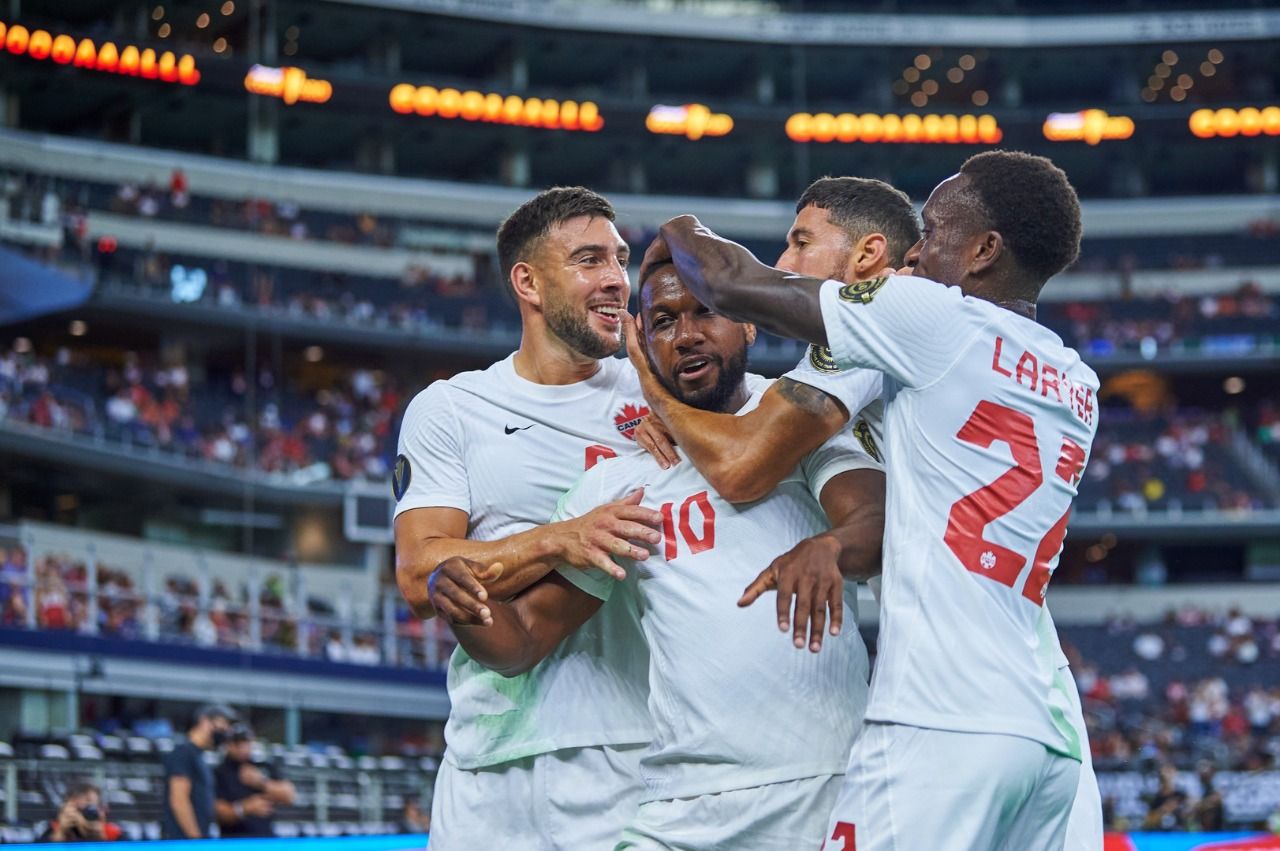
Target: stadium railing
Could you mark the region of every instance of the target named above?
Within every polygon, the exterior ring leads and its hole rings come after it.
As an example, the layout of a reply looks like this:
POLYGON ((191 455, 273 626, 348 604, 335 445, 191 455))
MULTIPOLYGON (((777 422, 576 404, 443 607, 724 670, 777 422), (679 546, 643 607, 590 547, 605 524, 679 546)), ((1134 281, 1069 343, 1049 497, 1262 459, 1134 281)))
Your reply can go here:
POLYGON ((0 625, 16 629, 54 631, 142 642, 300 657, 348 665, 443 670, 455 644, 451 633, 437 620, 424 622, 411 616, 395 588, 378 588, 376 579, 362 570, 288 564, 24 522, 20 527, 0 527, 0 625))

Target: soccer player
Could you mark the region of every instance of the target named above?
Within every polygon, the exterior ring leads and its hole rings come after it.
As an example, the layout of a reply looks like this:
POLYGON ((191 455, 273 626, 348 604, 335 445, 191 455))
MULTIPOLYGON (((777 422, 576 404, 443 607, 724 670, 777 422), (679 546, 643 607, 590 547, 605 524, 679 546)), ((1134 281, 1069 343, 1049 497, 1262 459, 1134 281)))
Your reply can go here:
MULTIPOLYGON (((880 373, 873 370, 837 367, 827 349, 812 345, 801 362, 768 390, 755 410, 741 417, 724 416, 682 404, 653 376, 637 346, 628 347, 654 416, 671 431, 686 454, 722 497, 734 502, 749 502, 769 492, 806 454, 853 420, 856 434, 870 452, 876 453, 882 414, 880 373)), ((906 252, 920 237, 919 219, 906 195, 883 181, 854 177, 826 177, 813 182, 798 199, 795 219, 786 236, 787 246, 776 267, 799 275, 850 282, 868 279, 901 265, 906 252)), ((663 430, 648 418, 637 432, 637 443, 665 464, 676 463, 663 430)))
MULTIPOLYGON (((636 432, 637 443, 665 464, 678 463, 678 456, 671 452, 668 431, 720 495, 731 501, 749 501, 770 490, 815 443, 826 439, 853 419, 854 433, 878 459, 885 448, 881 439, 881 372, 855 367, 840 369, 827 349, 812 345, 800 363, 766 392, 757 408, 741 416, 728 416, 687 405, 671 394, 648 368, 645 356, 630 334, 627 347, 654 416, 665 424, 659 427, 649 417, 636 432)), ((787 246, 775 266, 793 274, 851 284, 880 276, 903 264, 906 253, 920 238, 919 223, 906 195, 880 181, 855 177, 821 178, 808 187, 796 204, 796 217, 787 235, 787 246)), ((1103 840, 1101 804, 1077 690, 1067 689, 1073 707, 1069 716, 1081 739, 1082 771, 1067 833, 1066 851, 1101 851, 1103 840)), ((1074 684, 1065 655, 1057 660, 1065 683, 1074 684)), ((791 622, 797 639, 803 634, 804 622, 791 622)))
MULTIPOLYGON (((651 657, 648 678, 656 736, 640 765, 648 788, 637 815, 622 836, 617 849, 719 848, 788 850, 818 847, 865 700, 867 653, 856 628, 828 639, 822 654, 797 653, 769 629, 773 616, 761 607, 735 607, 736 589, 754 577, 761 558, 796 563, 836 590, 845 606, 856 606, 855 585, 843 579, 878 571, 883 473, 847 432, 811 452, 768 496, 750 505, 735 506, 718 497, 690 463, 663 470, 643 451, 605 461, 586 473, 562 501, 556 516, 573 517, 599 502, 644 486, 645 500, 664 516, 664 535, 653 556, 641 562, 623 560, 628 577, 620 582, 598 571, 560 570, 565 583, 535 585, 508 604, 484 604, 469 572, 459 569, 459 582, 435 600, 441 612, 457 607, 484 615, 489 625, 461 627, 458 638, 475 658, 509 674, 535 663, 595 610, 626 598, 638 606, 651 657)), ((650 268, 639 290, 645 348, 665 386, 689 404, 722 412, 751 410, 765 389, 744 381, 746 353, 755 329, 712 313, 696 301, 669 265, 650 268)), ((822 614, 816 612, 815 635, 822 639, 822 614)), ((583 694, 582 702, 596 707, 597 695, 583 694)), ((842 608, 832 614, 840 627, 842 608)))
MULTIPOLYGON (((635 373, 625 361, 610 357, 621 347, 619 317, 629 300, 628 249, 613 224, 614 212, 607 199, 580 187, 545 190, 511 214, 498 231, 498 256, 522 315, 522 339, 517 352, 486 370, 464 373, 426 387, 406 409, 395 470, 397 578, 403 594, 421 616, 431 615, 427 586, 441 578, 436 566, 463 556, 486 566, 481 577, 496 600, 517 592, 560 564, 616 570, 611 554, 645 559, 663 521, 658 512, 639 506, 640 493, 629 494, 568 521, 547 524, 559 499, 582 470, 633 445, 628 435, 645 409, 635 373)), ((642 785, 638 772, 638 757, 652 736, 644 686, 647 657, 636 616, 625 604, 605 607, 546 660, 519 678, 506 679, 476 664, 464 651, 455 651, 447 674, 452 710, 446 726, 447 750, 434 788, 431 848, 532 847, 576 851, 611 843, 636 810, 642 785)))
POLYGON ((1061 848, 1080 770, 1081 738, 1071 721, 1073 697, 1057 663, 1061 652, 1042 602, 1064 538, 1070 506, 1096 431, 1097 376, 1054 334, 1035 321, 1035 303, 1045 283, 1078 255, 1081 227, 1078 200, 1064 174, 1045 158, 1000 151, 977 155, 934 191, 924 208, 924 236, 906 257, 916 276, 887 276, 852 284, 789 275, 759 263, 747 252, 683 216, 664 225, 645 259, 645 267, 673 259, 682 277, 711 309, 829 349, 837 365, 876 368, 884 373, 888 486, 880 653, 864 729, 857 741, 827 837, 845 851, 934 847, 944 838, 948 849, 1061 848))

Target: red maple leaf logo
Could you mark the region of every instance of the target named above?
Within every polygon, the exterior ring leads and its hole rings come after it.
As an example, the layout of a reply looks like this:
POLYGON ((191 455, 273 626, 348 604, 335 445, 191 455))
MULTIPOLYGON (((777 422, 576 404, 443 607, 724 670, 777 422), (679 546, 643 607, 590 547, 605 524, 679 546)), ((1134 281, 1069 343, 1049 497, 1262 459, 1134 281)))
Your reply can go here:
POLYGON ((649 407, 628 403, 616 414, 614 420, 619 433, 628 439, 635 440, 634 433, 641 420, 650 413, 649 407))

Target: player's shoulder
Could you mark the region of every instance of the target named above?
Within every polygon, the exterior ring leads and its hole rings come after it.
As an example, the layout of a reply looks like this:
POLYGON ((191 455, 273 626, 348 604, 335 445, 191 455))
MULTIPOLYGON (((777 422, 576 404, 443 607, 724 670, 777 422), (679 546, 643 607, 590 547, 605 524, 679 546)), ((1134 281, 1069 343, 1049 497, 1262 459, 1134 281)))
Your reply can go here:
POLYGON ((484 369, 460 372, 448 378, 434 381, 415 394, 406 409, 406 419, 411 415, 422 415, 435 414, 466 395, 483 397, 486 389, 491 393, 507 381, 506 374, 509 369, 507 358, 484 369))

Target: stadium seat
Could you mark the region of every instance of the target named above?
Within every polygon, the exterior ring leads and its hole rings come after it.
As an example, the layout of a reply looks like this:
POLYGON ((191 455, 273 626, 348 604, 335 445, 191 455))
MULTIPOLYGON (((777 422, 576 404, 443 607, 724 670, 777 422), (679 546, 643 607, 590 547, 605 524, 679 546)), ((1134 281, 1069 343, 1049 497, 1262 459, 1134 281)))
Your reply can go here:
POLYGON ((14 749, 8 742, 0 741, 0 758, 14 758, 14 749))
POLYGON ((62 745, 49 743, 39 747, 39 758, 45 760, 66 760, 70 759, 70 753, 67 748, 62 745))

